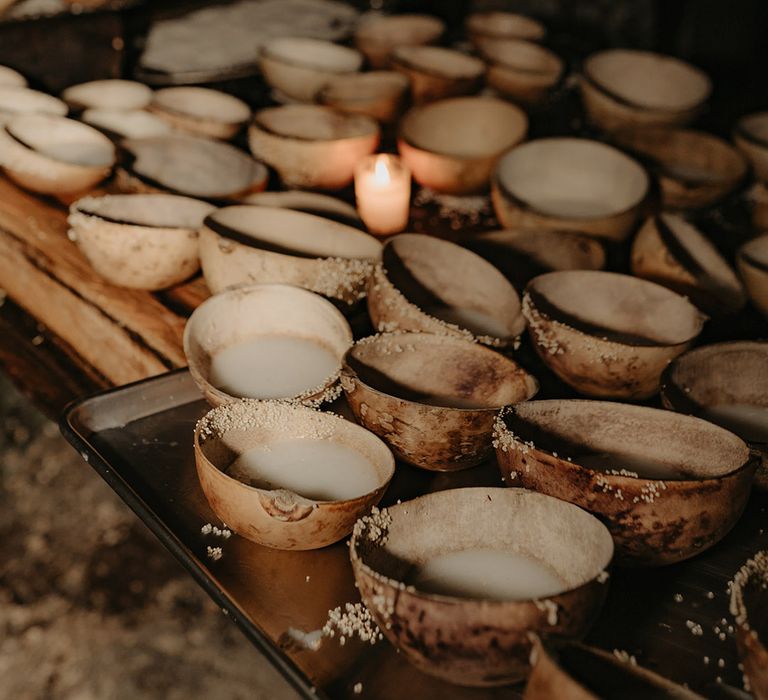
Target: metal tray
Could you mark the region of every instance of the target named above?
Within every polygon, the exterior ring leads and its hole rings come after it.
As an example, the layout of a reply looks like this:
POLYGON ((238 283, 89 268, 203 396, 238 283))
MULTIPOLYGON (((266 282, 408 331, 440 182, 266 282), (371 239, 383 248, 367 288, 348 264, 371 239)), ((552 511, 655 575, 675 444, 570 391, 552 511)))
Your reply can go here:
MULTIPOLYGON (((317 651, 304 647, 295 631, 308 632, 322 627, 331 608, 358 600, 344 542, 320 551, 286 552, 266 549, 234 535, 228 540, 200 534, 204 523, 220 524, 207 504, 196 477, 192 447, 193 425, 208 409, 186 370, 179 370, 77 401, 66 410, 60 423, 64 436, 159 538, 201 586, 304 698, 429 698, 442 696, 463 700, 519 697, 520 688, 468 689, 448 685, 416 671, 384 641, 373 646, 352 641, 341 647, 335 639, 325 639, 317 651), (205 555, 207 546, 222 546, 224 556, 216 562, 205 555)), ((588 641, 609 650, 625 650, 640 663, 709 697, 748 697, 735 689, 742 686, 735 643, 729 629, 727 583, 742 563, 760 549, 768 548, 768 496, 754 493, 742 520, 720 544, 689 562, 654 570, 614 570, 606 606, 588 641), (700 636, 689 629, 694 623, 702 626, 700 636)), ((382 503, 386 504, 427 492, 470 485, 502 485, 495 465, 491 462, 471 470, 450 474, 430 473, 401 465, 382 503)))

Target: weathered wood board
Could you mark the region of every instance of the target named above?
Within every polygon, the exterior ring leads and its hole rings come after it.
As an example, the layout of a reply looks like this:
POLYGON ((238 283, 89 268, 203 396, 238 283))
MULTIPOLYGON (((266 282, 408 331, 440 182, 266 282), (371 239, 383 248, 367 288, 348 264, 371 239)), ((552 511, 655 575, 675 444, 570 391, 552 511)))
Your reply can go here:
POLYGON ((0 285, 15 302, 67 343, 110 384, 119 385, 158 374, 186 364, 182 348, 182 336, 186 315, 208 295, 205 286, 200 278, 160 294, 119 288, 108 283, 94 272, 76 246, 67 236, 66 208, 55 201, 41 199, 20 189, 4 178, 0 178, 0 285))

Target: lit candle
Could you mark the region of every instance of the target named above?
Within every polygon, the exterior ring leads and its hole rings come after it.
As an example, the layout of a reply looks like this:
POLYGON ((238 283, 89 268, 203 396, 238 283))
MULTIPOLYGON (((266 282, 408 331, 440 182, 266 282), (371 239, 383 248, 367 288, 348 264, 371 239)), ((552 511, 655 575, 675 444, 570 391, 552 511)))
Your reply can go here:
POLYGON ((358 165, 355 172, 355 191, 358 211, 363 221, 372 233, 385 235, 402 231, 408 223, 411 180, 411 172, 396 155, 378 154, 363 159, 358 165))

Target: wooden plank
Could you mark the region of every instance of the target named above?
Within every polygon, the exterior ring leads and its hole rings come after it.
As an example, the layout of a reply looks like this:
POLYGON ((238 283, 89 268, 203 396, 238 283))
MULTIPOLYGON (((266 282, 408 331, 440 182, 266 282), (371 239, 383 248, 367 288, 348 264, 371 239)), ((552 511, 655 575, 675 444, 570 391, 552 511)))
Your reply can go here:
POLYGON ((111 382, 96 372, 68 345, 57 336, 46 329, 11 300, 5 299, 0 307, 0 366, 20 391, 34 402, 50 420, 57 420, 65 406, 75 399, 109 387, 111 382))
POLYGON ((43 201, 21 190, 5 179, 0 179, 0 242, 5 250, 0 260, 0 284, 17 303, 59 336, 112 383, 121 384, 157 374, 185 364, 181 343, 185 318, 165 306, 150 293, 119 288, 109 284, 96 275, 73 243, 67 238, 66 211, 57 205, 43 201))

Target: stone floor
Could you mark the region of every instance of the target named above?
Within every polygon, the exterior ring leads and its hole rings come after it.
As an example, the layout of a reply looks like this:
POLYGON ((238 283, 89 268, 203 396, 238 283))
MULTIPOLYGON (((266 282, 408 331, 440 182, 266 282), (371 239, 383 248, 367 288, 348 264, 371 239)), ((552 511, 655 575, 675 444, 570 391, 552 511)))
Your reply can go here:
POLYGON ((207 700, 296 698, 295 694, 115 495, 60 436, 55 425, 47 421, 4 380, 0 378, 0 700, 114 700, 203 698, 207 700))

